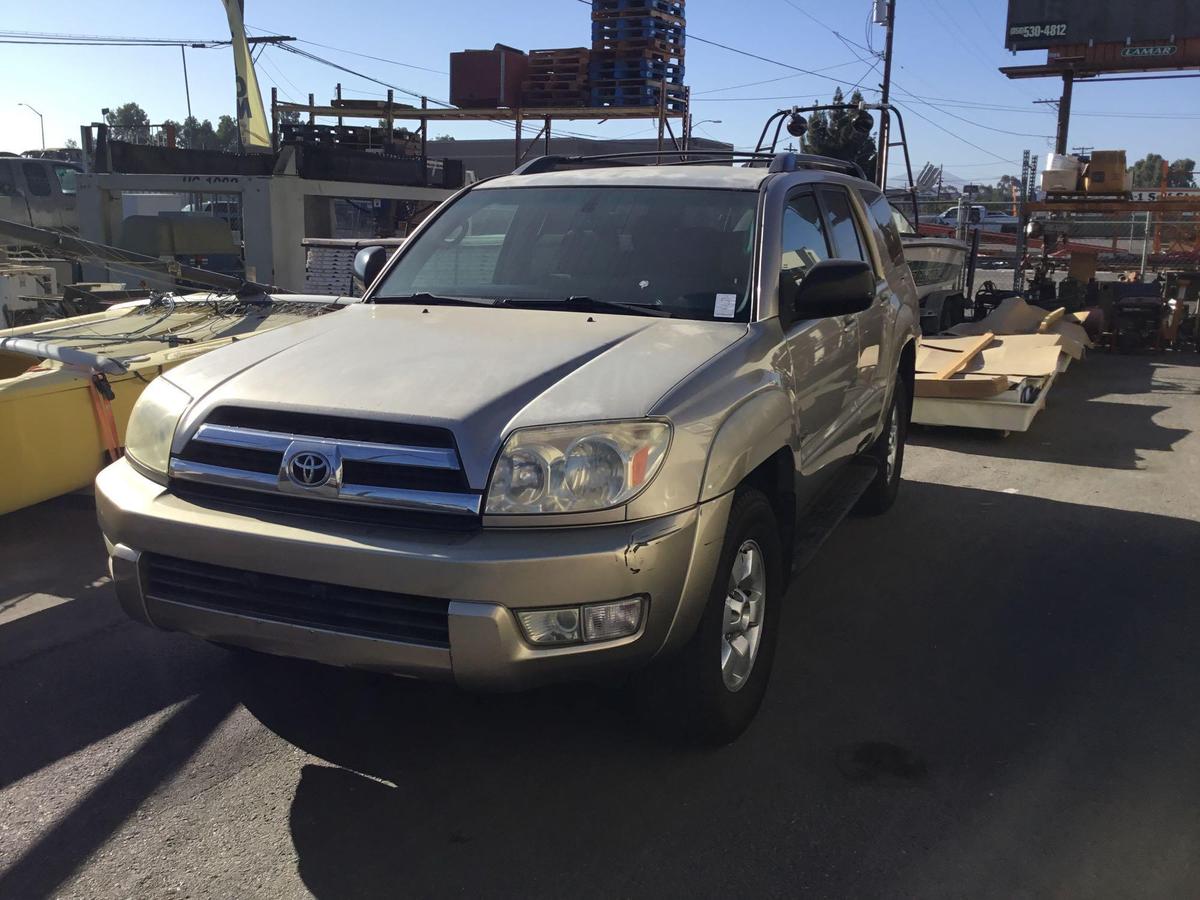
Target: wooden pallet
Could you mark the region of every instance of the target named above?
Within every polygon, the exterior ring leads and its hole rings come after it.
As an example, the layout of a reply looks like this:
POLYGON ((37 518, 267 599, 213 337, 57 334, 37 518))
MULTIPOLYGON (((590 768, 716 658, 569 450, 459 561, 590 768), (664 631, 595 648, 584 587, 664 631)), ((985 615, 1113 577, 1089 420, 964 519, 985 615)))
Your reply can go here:
POLYGON ((683 30, 685 26, 685 18, 681 15, 668 12, 658 9, 631 9, 629 10, 615 11, 593 12, 592 19, 594 25, 600 25, 607 28, 635 27, 644 22, 648 27, 653 22, 663 23, 664 26, 683 30))
POLYGON ((522 107, 526 109, 576 107, 585 107, 589 105, 589 99, 585 90, 578 91, 522 92, 522 107))
POLYGON ((684 47, 682 41, 672 41, 657 39, 618 40, 603 37, 595 40, 593 44, 593 52, 623 54, 644 54, 649 53, 663 59, 677 59, 682 61, 684 57, 684 47))
POLYGON ((542 79, 528 79, 521 84, 523 93, 542 92, 581 91, 588 85, 587 78, 562 78, 554 77, 542 79))
POLYGON ((597 14, 607 14, 615 12, 634 12, 645 15, 648 10, 657 10, 680 16, 684 15, 685 0, 593 0, 592 4, 593 16, 597 14))

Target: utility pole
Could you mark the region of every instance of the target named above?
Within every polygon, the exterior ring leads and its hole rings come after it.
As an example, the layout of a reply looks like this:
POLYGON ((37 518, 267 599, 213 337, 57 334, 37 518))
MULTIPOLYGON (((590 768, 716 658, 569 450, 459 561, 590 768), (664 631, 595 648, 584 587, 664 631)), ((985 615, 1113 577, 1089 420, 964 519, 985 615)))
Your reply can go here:
POLYGON ((1054 107, 1058 115, 1058 120, 1056 134, 1056 153, 1062 155, 1066 154, 1073 89, 1073 73, 1063 73, 1063 92, 1061 98, 1053 99, 1040 99, 1032 102, 1037 105, 1046 105, 1054 107))
POLYGON ((1055 152, 1060 155, 1066 155, 1068 144, 1068 136, 1072 99, 1074 78, 1073 73, 1067 72, 1062 75, 1063 83, 1063 91, 1061 99, 1058 105, 1058 122, 1056 134, 1056 147, 1055 152))
POLYGON ((896 0, 887 0, 886 13, 886 36, 883 80, 881 88, 880 133, 877 157, 877 165, 876 182, 882 190, 886 190, 886 185, 890 144, 890 115, 888 107, 890 95, 896 0))

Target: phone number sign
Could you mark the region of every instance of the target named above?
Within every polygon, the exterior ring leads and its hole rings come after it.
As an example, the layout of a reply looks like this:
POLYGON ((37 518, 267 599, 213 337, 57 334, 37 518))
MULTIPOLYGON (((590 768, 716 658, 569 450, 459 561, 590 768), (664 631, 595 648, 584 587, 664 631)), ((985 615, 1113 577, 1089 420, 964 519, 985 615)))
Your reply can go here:
POLYGON ((1013 24, 1009 26, 1008 37, 1010 42, 1023 41, 1042 41, 1050 39, 1065 39, 1068 34, 1068 24, 1063 22, 1046 22, 1042 23, 1013 24))

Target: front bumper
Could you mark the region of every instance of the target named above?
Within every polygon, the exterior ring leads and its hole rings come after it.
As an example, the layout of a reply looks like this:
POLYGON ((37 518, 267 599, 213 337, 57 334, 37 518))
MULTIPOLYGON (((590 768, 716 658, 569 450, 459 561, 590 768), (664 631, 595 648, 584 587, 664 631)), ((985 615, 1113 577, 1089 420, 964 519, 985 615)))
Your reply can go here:
POLYGON ((601 677, 642 667, 657 655, 682 645, 693 633, 709 594, 731 503, 731 494, 676 514, 646 521, 549 529, 487 529, 467 534, 381 528, 312 518, 197 505, 178 498, 121 461, 105 469, 95 481, 99 521, 109 549, 116 593, 128 615, 146 624, 271 653, 431 679, 452 680, 469 689, 516 689, 554 681, 601 677), (224 611, 156 596, 147 590, 146 554, 158 554, 256 573, 448 600, 449 647, 437 647, 351 634, 224 611), (615 600, 637 594, 650 599, 638 634, 607 642, 538 649, 525 640, 512 609, 578 605, 615 600))

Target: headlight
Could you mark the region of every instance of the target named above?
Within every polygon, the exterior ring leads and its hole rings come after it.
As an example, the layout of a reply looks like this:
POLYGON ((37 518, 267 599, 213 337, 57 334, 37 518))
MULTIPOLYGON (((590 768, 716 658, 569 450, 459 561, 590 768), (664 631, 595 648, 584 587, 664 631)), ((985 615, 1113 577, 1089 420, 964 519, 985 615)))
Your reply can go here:
POLYGON ((670 442, 671 426, 654 420, 530 428, 516 431, 506 441, 491 476, 485 512, 495 514, 566 513, 603 509, 627 503, 646 487, 660 468, 670 442))
POLYGON ((126 432, 126 452, 133 462, 149 473, 156 473, 165 477, 168 471, 171 443, 177 423, 192 401, 191 397, 162 377, 157 377, 145 388, 132 410, 126 432))

